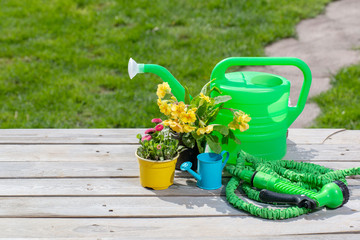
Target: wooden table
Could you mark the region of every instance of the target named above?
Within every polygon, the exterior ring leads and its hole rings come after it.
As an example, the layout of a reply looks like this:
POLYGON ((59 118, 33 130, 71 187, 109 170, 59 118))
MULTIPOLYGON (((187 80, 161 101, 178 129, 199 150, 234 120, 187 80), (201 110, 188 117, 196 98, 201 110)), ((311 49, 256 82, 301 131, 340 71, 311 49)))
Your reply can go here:
MULTIPOLYGON (((223 188, 207 192, 196 187, 195 180, 186 173, 177 172, 174 185, 166 190, 154 191, 143 188, 139 185, 138 166, 134 153, 137 146, 136 133, 144 131, 139 129, 10 129, 0 131, 0 238, 54 238, 125 239, 214 239, 237 239, 254 237, 260 239, 360 239, 360 176, 348 180, 351 193, 350 201, 341 208, 333 210, 324 209, 293 219, 277 221, 265 220, 254 217, 235 209, 226 202, 223 188)), ((360 131, 350 131, 339 129, 289 129, 288 152, 285 159, 293 159, 297 161, 308 161, 336 169, 340 169, 360 166, 360 131)), ((224 178, 224 183, 229 179, 224 178)))

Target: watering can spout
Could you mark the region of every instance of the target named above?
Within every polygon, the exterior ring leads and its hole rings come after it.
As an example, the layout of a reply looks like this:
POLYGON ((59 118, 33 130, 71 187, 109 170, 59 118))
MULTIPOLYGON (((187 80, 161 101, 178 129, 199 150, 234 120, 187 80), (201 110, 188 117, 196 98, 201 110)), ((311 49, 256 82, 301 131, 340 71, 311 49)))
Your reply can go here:
POLYGON ((131 57, 128 65, 128 69, 129 75, 131 79, 138 73, 153 73, 159 76, 164 82, 168 82, 172 92, 179 102, 180 101, 184 101, 185 97, 185 89, 176 79, 167 69, 161 66, 153 64, 139 64, 135 62, 131 57))
POLYGON ((195 177, 196 180, 201 181, 201 177, 198 173, 194 172, 191 168, 192 167, 192 163, 190 162, 184 162, 180 167, 181 170, 184 171, 188 171, 191 175, 195 177))
POLYGON ((137 75, 139 73, 143 73, 144 71, 144 64, 139 64, 134 60, 131 58, 129 59, 128 68, 128 72, 130 79, 131 79, 137 75))

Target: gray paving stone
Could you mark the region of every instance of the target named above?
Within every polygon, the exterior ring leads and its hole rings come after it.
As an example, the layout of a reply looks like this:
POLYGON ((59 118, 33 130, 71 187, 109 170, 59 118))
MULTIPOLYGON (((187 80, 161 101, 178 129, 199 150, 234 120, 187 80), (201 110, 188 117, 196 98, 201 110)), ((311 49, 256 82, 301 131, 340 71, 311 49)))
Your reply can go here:
MULTIPOLYGON (((360 51, 355 49, 360 47, 360 0, 343 0, 330 3, 326 8, 324 13, 315 18, 302 21, 297 25, 297 37, 281 40, 268 46, 265 51, 267 56, 288 57, 296 57, 301 59, 307 63, 311 69, 313 78, 309 98, 329 89, 331 87, 330 82, 330 77, 338 72, 341 68, 355 63, 360 62, 360 51)), ((267 72, 283 76, 291 81, 291 104, 295 105, 302 85, 303 77, 301 71, 294 67, 275 66, 257 67, 248 67, 246 70, 255 71, 267 72)), ((320 114, 320 110, 316 104, 312 103, 307 103, 305 109, 291 127, 310 127, 314 119, 320 114)))

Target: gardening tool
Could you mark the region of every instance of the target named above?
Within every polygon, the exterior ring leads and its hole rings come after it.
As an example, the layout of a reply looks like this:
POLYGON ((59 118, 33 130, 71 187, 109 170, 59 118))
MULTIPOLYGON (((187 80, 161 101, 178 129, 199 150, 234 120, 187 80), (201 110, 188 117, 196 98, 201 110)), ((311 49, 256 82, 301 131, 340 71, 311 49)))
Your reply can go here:
POLYGON ((136 63, 136 61, 131 58, 129 59, 128 68, 128 72, 131 79, 137 75, 139 73, 153 73, 159 76, 163 81, 168 82, 173 94, 177 99, 179 101, 184 101, 185 91, 184 87, 180 84, 170 72, 165 68, 161 66, 153 64, 140 64, 136 63))
POLYGON ((349 189, 344 183, 338 180, 325 184, 318 193, 303 188, 288 182, 284 181, 277 177, 261 172, 253 171, 243 169, 238 176, 239 178, 249 183, 253 186, 261 190, 259 196, 261 201, 273 203, 285 203, 294 204, 300 207, 312 209, 325 206, 329 208, 337 208, 346 203, 349 199, 349 189))
POLYGON ((225 151, 222 151, 221 154, 211 153, 202 153, 197 156, 198 162, 198 173, 194 172, 191 168, 193 163, 189 162, 185 162, 179 167, 183 171, 187 171, 197 179, 197 187, 208 190, 212 190, 220 188, 222 185, 221 181, 222 177, 222 171, 225 165, 229 158, 229 152, 225 151), (225 159, 224 158, 225 153, 227 155, 225 159), (221 161, 224 160, 224 162, 221 161))
POLYGON ((360 175, 360 167, 352 168, 341 170, 334 170, 312 163, 298 162, 285 160, 269 161, 255 157, 242 151, 239 154, 236 165, 229 165, 225 168, 232 176, 226 187, 226 200, 235 207, 241 210, 246 211, 255 216, 270 219, 284 219, 296 217, 310 212, 317 208, 325 206, 329 208, 336 208, 340 207, 348 201, 350 195, 345 176, 360 175), (241 198, 235 191, 240 187, 246 197, 257 201, 271 203, 284 203, 297 205, 286 208, 261 207, 241 198))
MULTIPOLYGON (((237 154, 241 149, 253 155, 269 160, 281 159, 286 153, 286 140, 288 127, 292 124, 302 111, 305 105, 310 88, 312 78, 310 69, 302 60, 295 58, 280 57, 276 58, 272 57, 234 57, 225 59, 217 64, 213 70, 211 76, 211 87, 216 87, 220 90, 222 95, 228 95, 233 98, 224 104, 224 108, 239 109, 250 115, 251 121, 249 130, 241 133, 238 129, 235 132, 236 137, 240 139, 242 143, 240 146, 231 140, 226 144, 221 147, 231 153, 229 163, 235 164, 237 154), (288 106, 290 91, 290 82, 283 77, 269 73, 257 72, 237 72, 225 73, 228 68, 232 66, 247 66, 250 65, 291 65, 295 66, 301 70, 304 76, 304 80, 296 106, 292 107, 288 106)), ((131 79, 138 73, 150 72, 156 74, 169 84, 175 97, 180 101, 184 101, 185 90, 177 80, 173 77, 169 71, 159 65, 147 64, 137 64, 134 60, 130 59, 129 64, 129 74, 131 79)), ((233 120, 233 116, 231 112, 224 109, 220 111, 218 116, 214 123, 226 125, 233 120)), ((212 96, 214 97, 220 94, 213 90, 212 96)))

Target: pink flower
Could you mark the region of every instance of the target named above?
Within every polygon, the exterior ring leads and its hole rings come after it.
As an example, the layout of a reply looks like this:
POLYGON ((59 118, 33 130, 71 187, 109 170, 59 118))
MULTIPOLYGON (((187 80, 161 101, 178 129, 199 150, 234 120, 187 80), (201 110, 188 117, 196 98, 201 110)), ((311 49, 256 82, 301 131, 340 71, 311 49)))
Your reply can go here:
POLYGON ((156 123, 160 123, 163 121, 159 118, 155 118, 151 120, 151 122, 156 123))
POLYGON ((159 145, 161 144, 157 145, 157 149, 160 150, 161 149, 161 145, 159 145))
POLYGON ((151 129, 147 129, 145 132, 145 134, 150 134, 155 132, 158 131, 153 128, 149 128, 151 129))
POLYGON ((143 141, 147 140, 147 141, 151 140, 152 136, 150 135, 146 135, 142 137, 141 141, 143 141))
POLYGON ((160 131, 164 129, 164 126, 160 124, 156 126, 155 129, 156 131, 160 131))

